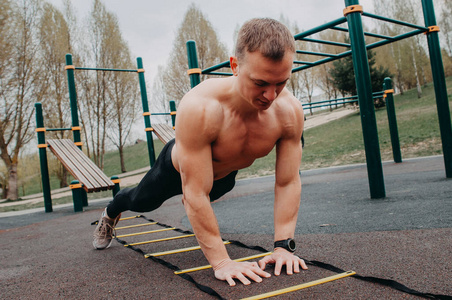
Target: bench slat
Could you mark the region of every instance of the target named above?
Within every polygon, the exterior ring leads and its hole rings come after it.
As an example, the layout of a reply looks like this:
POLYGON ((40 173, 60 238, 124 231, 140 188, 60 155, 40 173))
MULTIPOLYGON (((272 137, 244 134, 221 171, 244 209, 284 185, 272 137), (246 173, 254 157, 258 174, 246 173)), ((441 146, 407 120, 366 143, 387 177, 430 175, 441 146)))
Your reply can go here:
POLYGON ((80 150, 70 139, 63 139, 61 140, 48 140, 48 142, 50 149, 58 158, 70 173, 83 184, 85 190, 88 192, 111 189, 114 187, 114 183, 80 150))
POLYGON ((175 138, 175 130, 170 125, 166 124, 156 123, 158 124, 153 124, 152 127, 154 128, 154 132, 161 141, 165 144, 169 142, 170 140, 175 138))
POLYGON ((71 140, 64 140, 63 142, 65 145, 67 149, 72 149, 70 150, 79 154, 78 157, 79 161, 80 161, 88 167, 87 170, 89 173, 97 183, 97 185, 102 189, 100 190, 105 190, 109 188, 114 185, 112 181, 98 168, 96 164, 89 159, 71 140))
POLYGON ((82 183, 87 191, 95 190, 95 187, 88 178, 77 166, 77 162, 74 163, 71 159, 71 155, 65 149, 62 144, 57 141, 53 140, 49 140, 48 142, 50 149, 65 167, 72 175, 82 183))

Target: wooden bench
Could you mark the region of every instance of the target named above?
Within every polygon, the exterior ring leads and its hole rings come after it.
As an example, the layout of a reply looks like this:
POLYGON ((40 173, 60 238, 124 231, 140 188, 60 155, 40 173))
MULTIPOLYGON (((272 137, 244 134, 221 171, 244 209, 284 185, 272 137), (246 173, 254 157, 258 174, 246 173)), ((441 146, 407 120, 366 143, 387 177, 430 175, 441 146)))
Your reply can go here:
POLYGON ((60 139, 58 140, 47 140, 50 149, 65 167, 72 175, 75 178, 82 184, 85 191, 89 193, 105 190, 113 189, 115 184, 98 168, 96 164, 89 159, 74 143, 71 139, 60 139))
POLYGON ((68 139, 60 139, 58 140, 48 140, 47 143, 50 149, 64 166, 77 181, 71 182, 71 187, 74 205, 74 212, 83 211, 83 207, 88 205, 87 193, 108 190, 113 190, 113 198, 120 189, 118 176, 112 177, 113 181, 105 175, 83 152, 76 146, 72 140, 68 139))
POLYGON ((157 123, 152 125, 154 132, 159 139, 165 144, 166 144, 171 140, 175 138, 175 131, 171 125, 159 123, 157 123))

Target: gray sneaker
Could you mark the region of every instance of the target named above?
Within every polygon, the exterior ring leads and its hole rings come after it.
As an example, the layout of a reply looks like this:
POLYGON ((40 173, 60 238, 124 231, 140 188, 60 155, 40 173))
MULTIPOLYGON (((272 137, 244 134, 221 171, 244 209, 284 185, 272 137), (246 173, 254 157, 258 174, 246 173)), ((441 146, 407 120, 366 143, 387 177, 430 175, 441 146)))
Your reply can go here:
POLYGON ((114 219, 109 218, 106 213, 106 208, 103 212, 96 228, 93 235, 94 238, 93 243, 94 248, 100 250, 110 247, 113 238, 114 228, 118 222, 120 218, 121 214, 114 219))

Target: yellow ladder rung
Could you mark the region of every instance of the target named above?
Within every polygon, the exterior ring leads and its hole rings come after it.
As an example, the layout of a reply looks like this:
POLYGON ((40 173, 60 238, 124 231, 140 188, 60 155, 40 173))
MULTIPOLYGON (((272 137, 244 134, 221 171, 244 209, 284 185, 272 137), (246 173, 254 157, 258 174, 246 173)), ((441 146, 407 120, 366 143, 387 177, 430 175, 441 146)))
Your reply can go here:
POLYGON ((150 231, 142 232, 127 234, 116 236, 116 238, 120 238, 134 236, 148 234, 161 232, 166 231, 177 229, 174 227, 171 228, 167 228, 163 229, 155 230, 150 231))
MULTIPOLYGON (((179 253, 187 252, 192 251, 199 250, 202 248, 199 246, 194 246, 192 247, 184 248, 171 250, 162 252, 158 252, 154 253, 145 254, 145 258, 147 258, 151 256, 157 257, 160 256, 169 255, 179 253)), ((226 241, 224 242, 222 242, 226 245, 230 244, 232 242, 226 241)))
POLYGON ((332 281, 350 276, 354 275, 357 273, 353 271, 348 271, 343 273, 342 273, 309 282, 294 286, 262 294, 246 298, 242 298, 242 300, 254 300, 263 299, 284 294, 287 293, 299 290, 317 285, 332 281))
POLYGON ((179 236, 164 238, 147 241, 142 242, 138 242, 124 245, 124 247, 141 245, 150 243, 166 241, 178 239, 184 238, 191 237, 195 236, 195 234, 189 234, 187 235, 179 236))
POLYGON ((133 219, 142 217, 142 215, 138 215, 136 216, 128 217, 124 218, 120 218, 119 221, 121 221, 133 219))
MULTIPOLYGON (((206 265, 204 266, 196 267, 194 268, 176 271, 173 273, 176 274, 176 275, 181 274, 193 272, 207 269, 213 267, 210 265, 206 265)), ((266 252, 268 253, 264 253, 256 255, 241 258, 237 259, 234 259, 234 261, 239 262, 245 261, 249 260, 266 256, 272 254, 272 252, 266 252)))
POLYGON ((150 222, 148 223, 139 224, 120 227, 114 228, 117 230, 133 228, 145 226, 154 225, 158 223, 159 222, 150 222))

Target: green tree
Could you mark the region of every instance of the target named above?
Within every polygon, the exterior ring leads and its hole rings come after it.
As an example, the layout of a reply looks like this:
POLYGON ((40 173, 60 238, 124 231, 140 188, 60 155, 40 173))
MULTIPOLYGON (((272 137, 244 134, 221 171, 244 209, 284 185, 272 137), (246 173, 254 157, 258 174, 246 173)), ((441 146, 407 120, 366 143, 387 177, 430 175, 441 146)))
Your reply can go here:
MULTIPOLYGON (((333 79, 334 84, 339 91, 344 95, 355 95, 357 94, 353 64, 351 55, 347 57, 333 62, 333 68, 330 72, 333 79)), ((375 53, 371 49, 367 53, 371 79, 372 89, 373 92, 381 91, 384 80, 384 78, 392 76, 391 75, 388 69, 381 66, 376 66, 375 53)))

